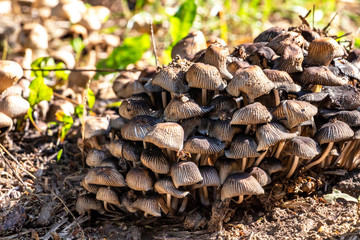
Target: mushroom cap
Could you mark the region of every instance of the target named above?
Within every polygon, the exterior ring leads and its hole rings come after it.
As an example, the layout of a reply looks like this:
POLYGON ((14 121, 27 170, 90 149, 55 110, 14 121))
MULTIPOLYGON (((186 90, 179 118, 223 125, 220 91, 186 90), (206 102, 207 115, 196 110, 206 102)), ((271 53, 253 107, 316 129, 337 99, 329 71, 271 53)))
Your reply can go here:
POLYGON ((293 155, 297 156, 302 159, 313 159, 313 158, 321 153, 321 148, 319 144, 316 141, 309 137, 299 136, 297 136, 287 141, 283 150, 283 153, 287 155, 293 155))
POLYGON ((223 78, 230 79, 232 79, 232 76, 228 71, 226 67, 227 57, 229 55, 229 51, 227 47, 222 45, 218 43, 214 43, 214 44, 209 45, 205 52, 204 57, 204 63, 207 64, 214 66, 218 69, 223 78))
POLYGON ((252 167, 252 168, 248 170, 248 173, 254 177, 259 183, 261 187, 265 186, 271 183, 271 178, 269 174, 265 171, 259 167, 252 167))
POLYGON ((110 128, 109 119, 105 117, 88 117, 85 121, 85 133, 84 135, 85 139, 89 139, 95 136, 106 135, 110 130, 110 128))
POLYGON ((189 69, 186 74, 186 79, 189 84, 190 87, 205 89, 210 90, 220 90, 220 91, 224 90, 227 85, 226 81, 224 81, 221 77, 219 70, 215 67, 214 66, 202 63, 199 62, 192 65, 189 69))
POLYGON ((227 87, 227 92, 233 96, 239 97, 240 91, 246 93, 251 101, 258 97, 262 95, 267 94, 275 87, 273 82, 268 79, 260 67, 255 65, 252 65, 246 68, 241 68, 236 71, 233 78, 230 82, 227 87))
POLYGON ((230 74, 234 75, 236 71, 240 68, 250 67, 249 66, 251 65, 246 61, 235 60, 235 61, 230 62, 232 63, 227 64, 227 69, 230 73, 230 74))
POLYGON ((301 34, 307 42, 311 42, 316 39, 320 38, 320 36, 315 30, 307 29, 302 29, 301 32, 301 34))
POLYGON ((263 169, 268 172, 269 175, 280 171, 284 171, 286 168, 283 164, 281 160, 277 158, 269 157, 271 158, 264 158, 261 162, 259 166, 262 170, 263 169))
POLYGON ((178 67, 172 66, 171 65, 163 68, 158 71, 152 80, 152 84, 157 85, 170 92, 175 93, 184 93, 188 91, 189 87, 185 79, 185 75, 188 67, 187 65, 186 68, 182 67, 178 67))
POLYGON ((300 33, 288 31, 289 32, 285 32, 278 35, 269 41, 266 46, 269 47, 274 50, 276 54, 281 55, 282 55, 286 47, 292 44, 295 44, 301 47, 305 44, 306 41, 300 33))
POLYGON ((95 76, 96 72, 94 71, 90 71, 91 70, 95 70, 95 67, 90 66, 86 66, 81 68, 88 70, 88 71, 73 71, 69 74, 67 84, 68 82, 68 87, 76 91, 76 92, 80 92, 85 89, 90 79, 91 79, 95 76))
POLYGON ((110 118, 109 122, 111 129, 117 130, 121 130, 121 129, 125 124, 125 119, 120 116, 116 115, 117 114, 112 114, 111 116, 110 114, 110 118))
POLYGON ((302 50, 299 46, 295 44, 292 44, 285 47, 283 52, 280 57, 277 61, 274 67, 280 70, 285 71, 288 73, 303 72, 302 63, 304 59, 304 58, 302 50))
POLYGON ((142 197, 137 199, 136 201, 131 204, 131 207, 135 209, 138 209, 146 213, 156 217, 160 217, 161 215, 161 209, 162 207, 164 211, 163 204, 164 201, 160 196, 156 195, 152 195, 150 196, 142 197))
POLYGON ((153 126, 156 124, 161 122, 160 120, 154 117, 146 115, 141 115, 132 119, 124 125, 121 129, 121 134, 124 139, 132 141, 142 141, 147 133, 151 128, 153 126))
POLYGON ((191 60, 193 59, 196 53, 203 49, 207 48, 206 40, 204 34, 200 31, 191 31, 187 36, 182 39, 177 43, 175 45, 172 49, 171 53, 171 57, 174 59, 178 55, 182 58, 187 58, 185 59, 191 60))
POLYGON ((211 99, 208 103, 209 106, 213 106, 213 111, 224 110, 232 111, 233 110, 237 108, 237 104, 233 97, 224 95, 216 95, 215 97, 211 99))
POLYGON ((122 72, 114 81, 112 87, 113 90, 117 97, 122 98, 128 98, 130 97, 134 94, 144 92, 145 90, 144 86, 137 80, 136 79, 138 78, 138 74, 134 75, 136 74, 132 72, 122 72))
POLYGON ((174 121, 174 122, 178 121, 182 119, 186 119, 201 116, 207 113, 212 110, 212 107, 203 107, 197 104, 193 99, 189 98, 183 95, 179 97, 173 97, 169 103, 166 107, 164 111, 164 119, 167 121, 174 121))
POLYGON ((17 63, 13 61, 5 60, 0 60, 0 93, 17 82, 23 75, 23 71, 20 65, 17 63))
POLYGON ((265 149, 281 141, 285 140, 290 139, 298 135, 298 132, 294 133, 289 133, 289 132, 284 126, 279 123, 273 122, 271 122, 259 127, 256 131, 256 137, 258 144, 257 152, 265 149))
POLYGON ((112 168, 117 169, 119 161, 119 159, 113 156, 109 157, 108 157, 103 160, 102 161, 99 166, 102 167, 108 167, 112 168))
POLYGON ((45 101, 41 101, 38 105, 40 104, 44 104, 44 102, 47 106, 48 111, 44 114, 46 114, 46 121, 51 122, 51 121, 58 122, 56 115, 57 112, 60 111, 64 113, 66 115, 70 116, 75 113, 75 109, 73 104, 71 102, 61 99, 57 99, 50 105, 50 109, 48 106, 49 102, 45 101))
POLYGON ((276 108, 272 113, 274 117, 280 119, 285 118, 285 120, 281 120, 283 124, 290 129, 305 121, 309 120, 318 113, 318 108, 310 103, 306 102, 307 101, 291 100, 283 100, 285 101, 281 101, 280 105, 276 107, 276 108))
POLYGON ((344 122, 338 120, 334 120, 330 122, 323 125, 318 131, 315 136, 315 139, 321 144, 333 142, 337 142, 348 139, 354 136, 354 132, 349 126, 349 125, 344 122))
POLYGON ((86 158, 86 162, 88 166, 93 167, 100 166, 101 162, 105 159, 107 158, 107 157, 104 151, 95 149, 91 149, 88 154, 86 158))
POLYGON ((199 170, 203 179, 204 180, 200 183, 193 185, 192 189, 194 189, 202 187, 212 187, 210 186, 216 187, 220 186, 220 177, 215 167, 211 166, 201 166, 200 165, 199 170))
POLYGON ((156 192, 157 192, 160 194, 169 194, 174 197, 177 198, 183 198, 190 194, 190 192, 186 191, 182 191, 175 188, 175 186, 172 181, 171 178, 167 177, 167 178, 160 179, 155 183, 154 187, 156 192))
POLYGON ((286 71, 275 70, 271 69, 264 69, 263 71, 264 73, 268 78, 270 80, 274 83, 276 89, 284 90, 288 92, 298 92, 301 90, 301 86, 294 83, 293 79, 290 76, 286 71))
POLYGON ((154 183, 149 171, 144 168, 140 167, 135 167, 130 169, 126 176, 126 182, 128 186, 129 187, 134 190, 139 191, 148 191, 153 189, 153 185, 154 183))
POLYGON ((156 173, 163 174, 168 174, 170 170, 170 164, 169 162, 163 153, 160 149, 154 146, 150 146, 152 147, 148 147, 142 151, 140 159, 144 166, 148 167, 150 170, 156 173))
POLYGON ((91 184, 87 184, 84 179, 80 182, 80 185, 85 188, 88 192, 96 194, 98 190, 101 186, 99 185, 91 184))
POLYGON ((358 109, 360 106, 360 91, 354 86, 347 84, 349 85, 337 86, 331 86, 323 87, 322 91, 329 94, 329 97, 331 101, 331 107, 335 106, 337 109, 352 110, 358 109))
POLYGON ((143 148, 135 143, 136 142, 125 142, 122 149, 122 157, 128 161, 131 161, 136 162, 140 160, 140 156, 143 148))
POLYGON ((195 133, 197 131, 203 134, 207 133, 209 119, 205 118, 195 117, 197 118, 191 118, 182 120, 181 123, 180 123, 184 130, 184 140, 188 139, 188 137, 195 133))
POLYGON ((210 138, 202 136, 194 136, 190 138, 184 143, 184 150, 189 152, 193 154, 204 154, 209 155, 216 154, 225 149, 225 144, 222 142, 214 138, 210 138))
POLYGON ((13 121, 10 117, 5 114, 0 112, 0 136, 1 136, 5 133, 11 130, 11 129, 13 125, 13 121))
POLYGON ((251 175, 247 173, 235 173, 229 176, 228 176, 221 188, 221 200, 224 200, 228 198, 245 195, 257 195, 264 194, 264 190, 256 179, 251 175))
POLYGON ((221 141, 227 142, 231 142, 235 134, 239 132, 241 130, 240 129, 236 127, 231 125, 229 120, 214 120, 213 122, 212 120, 209 129, 209 137, 215 138, 221 141))
POLYGON ((286 31, 282 28, 275 26, 276 27, 272 27, 262 32, 254 39, 254 43, 259 42, 268 42, 272 40, 273 38, 282 33, 286 31))
POLYGON ((30 106, 29 102, 20 96, 16 95, 11 95, 3 97, 0 101, 0 112, 1 112, 13 119, 13 118, 17 118, 22 117, 26 115, 30 107, 30 106))
POLYGON ((360 49, 352 49, 354 50, 350 51, 346 59, 353 64, 359 69, 360 69, 360 49))
POLYGON ((254 138, 250 136, 240 135, 236 135, 238 136, 235 136, 228 150, 225 150, 225 157, 235 159, 252 157, 257 157, 261 155, 261 153, 257 152, 257 148, 258 146, 254 138))
POLYGON ((246 107, 241 108, 234 112, 233 117, 230 123, 230 124, 234 125, 236 124, 241 125, 245 125, 258 124, 270 122, 272 120, 272 116, 265 106, 258 102, 256 102, 251 104, 244 106, 246 107))
POLYGON ((222 185, 223 184, 227 177, 231 174, 239 171, 239 167, 238 162, 234 159, 227 158, 223 157, 219 157, 215 162, 215 166, 218 171, 220 177, 220 181, 222 185))
POLYGON ((126 186, 126 183, 123 177, 119 171, 113 168, 107 167, 93 167, 95 168, 91 168, 84 178, 85 183, 88 184, 92 184, 109 186, 118 187, 122 187, 126 186))
POLYGON ((117 205, 119 206, 120 204, 119 198, 116 192, 110 187, 100 187, 96 195, 96 199, 102 201, 112 204, 117 205))
POLYGON ((335 114, 337 115, 335 115, 336 119, 337 119, 346 123, 351 127, 359 127, 360 125, 360 111, 356 110, 352 110, 354 111, 341 111, 335 114))
POLYGON ((203 179, 200 172, 198 167, 194 162, 186 161, 181 161, 183 162, 176 163, 171 166, 170 170, 170 174, 173 182, 176 188, 180 187, 181 186, 186 186, 195 184, 203 180, 203 179))
POLYGON ((315 84, 327 86, 341 86, 347 83, 347 79, 338 77, 331 72, 328 67, 322 66, 318 66, 320 67, 311 67, 305 68, 300 77, 299 80, 301 84, 306 85, 311 84, 315 85, 315 84))
POLYGON ((344 55, 344 51, 342 47, 332 38, 328 37, 324 37, 326 38, 321 38, 315 39, 311 42, 308 49, 307 64, 310 65, 321 65, 328 66, 333 59, 334 58, 338 57, 342 57, 344 55))
POLYGON ((101 201, 97 200, 95 196, 91 194, 86 194, 78 197, 76 204, 76 210, 80 215, 84 214, 89 210, 95 210, 102 214, 106 213, 103 207, 103 203, 101 201))
POLYGON ((175 123, 167 122, 165 123, 159 123, 153 126, 148 132, 145 136, 143 140, 145 142, 149 142, 155 145, 160 148, 167 148, 170 150, 174 151, 178 151, 182 149, 183 148, 184 136, 184 131, 180 124, 175 123))
POLYGON ((344 59, 335 59, 334 62, 335 67, 339 69, 341 73, 349 77, 357 79, 355 80, 360 80, 360 70, 353 64, 344 59))
POLYGON ((321 103, 322 101, 326 99, 326 98, 329 94, 328 93, 320 92, 316 92, 312 93, 308 93, 303 95, 298 98, 298 100, 303 101, 309 102, 313 104, 317 103, 321 103))
POLYGON ((142 115, 150 115, 154 116, 157 112, 150 108, 149 104, 145 101, 141 100, 137 100, 129 98, 124 100, 123 100, 119 108, 119 112, 120 116, 126 119, 131 119, 137 116, 142 115))
POLYGON ((113 156, 119 158, 123 157, 123 150, 124 142, 121 140, 115 140, 111 142, 107 144, 106 143, 106 147, 113 156))

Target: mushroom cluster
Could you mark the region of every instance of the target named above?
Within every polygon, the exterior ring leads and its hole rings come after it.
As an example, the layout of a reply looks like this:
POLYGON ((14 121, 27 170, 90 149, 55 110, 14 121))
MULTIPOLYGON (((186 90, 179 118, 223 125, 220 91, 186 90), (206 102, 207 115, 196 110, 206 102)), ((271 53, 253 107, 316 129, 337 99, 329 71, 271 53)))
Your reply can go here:
POLYGON ((79 197, 77 208, 80 214, 93 209, 101 212, 116 212, 120 210, 133 213, 142 210, 146 215, 161 216, 161 211, 165 214, 183 213, 189 205, 201 204, 208 207, 215 200, 233 199, 238 203, 254 195, 264 194, 264 187, 275 178, 289 178, 311 168, 341 167, 351 170, 360 166, 360 129, 360 94, 355 84, 359 80, 360 50, 348 51, 336 41, 324 33, 303 26, 286 30, 276 27, 268 29, 255 38, 253 43, 240 44, 231 54, 223 41, 217 40, 207 46, 204 35, 199 31, 191 33, 174 46, 172 54, 176 58, 167 66, 159 67, 156 72, 146 70, 136 82, 137 89, 133 95, 123 100, 118 110, 119 114, 113 113, 110 117, 109 128, 103 137, 111 130, 111 137, 102 144, 94 144, 85 161, 91 167, 81 184, 88 193, 79 197), (339 155, 329 154, 333 149, 338 149, 339 155))

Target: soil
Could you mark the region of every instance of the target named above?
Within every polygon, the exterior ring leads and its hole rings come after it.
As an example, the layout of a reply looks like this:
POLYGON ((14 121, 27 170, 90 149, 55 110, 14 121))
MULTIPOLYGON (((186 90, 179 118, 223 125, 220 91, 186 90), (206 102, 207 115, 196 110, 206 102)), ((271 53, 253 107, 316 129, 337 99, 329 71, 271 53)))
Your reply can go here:
POLYGON ((272 184, 266 188, 266 195, 254 196, 238 205, 232 201, 216 202, 209 209, 193 205, 184 215, 158 218, 152 217, 146 218, 140 214, 134 215, 102 215, 80 216, 75 210, 76 197, 85 191, 79 184, 88 169, 82 167, 81 153, 77 146, 78 130, 75 128, 64 143, 57 145, 56 129, 43 136, 32 130, 21 133, 15 132, 11 134, 14 144, 10 154, 2 153, 0 158, 1 190, 0 235, 2 239, 79 239, 83 237, 87 239, 350 239, 354 240, 360 238, 359 204, 339 199, 333 205, 325 201, 321 196, 331 192, 334 187, 357 198, 359 194, 359 170, 345 174, 340 170, 331 170, 323 174, 310 172, 289 181, 274 180, 272 184), (65 149, 62 158, 58 162, 56 156, 60 147, 65 149), (13 158, 17 159, 18 165, 13 158))

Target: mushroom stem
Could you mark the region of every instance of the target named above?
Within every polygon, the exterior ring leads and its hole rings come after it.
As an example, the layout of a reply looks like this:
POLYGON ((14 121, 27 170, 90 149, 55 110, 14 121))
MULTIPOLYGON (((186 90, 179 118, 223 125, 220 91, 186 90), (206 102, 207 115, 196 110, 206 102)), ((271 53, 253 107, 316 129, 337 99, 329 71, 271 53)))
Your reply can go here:
POLYGON ((205 106, 207 102, 207 90, 206 89, 202 89, 202 105, 205 106))
POLYGON ((171 206, 171 195, 170 194, 166 194, 166 203, 168 208, 171 209, 172 209, 171 206))
POLYGON ((241 195, 238 197, 238 201, 234 201, 238 204, 242 203, 244 199, 243 196, 244 195, 241 195))
POLYGON ((173 161, 172 154, 170 149, 166 149, 166 153, 169 160, 172 161, 173 161))
POLYGON ((156 180, 159 180, 159 174, 155 172, 154 173, 156 180))
POLYGON ((194 156, 195 156, 193 161, 194 161, 195 164, 199 166, 199 161, 201 157, 201 154, 194 154, 194 156))
POLYGON ((274 96, 275 102, 275 106, 281 105, 280 104, 280 97, 278 89, 273 89, 274 96))
POLYGON ((272 156, 275 158, 279 158, 280 155, 285 145, 285 141, 282 141, 278 144, 277 149, 274 155, 272 156))
POLYGON ((200 161, 200 165, 202 166, 207 165, 209 165, 208 159, 209 157, 209 155, 202 155, 202 157, 200 161))
POLYGON ((334 162, 332 165, 332 166, 336 166, 336 165, 338 162, 341 167, 344 167, 345 163, 347 158, 344 158, 344 156, 348 154, 351 150, 354 145, 355 145, 355 141, 349 141, 346 146, 345 146, 341 152, 341 153, 338 157, 334 162))
POLYGON ((322 86, 323 85, 315 85, 312 90, 314 91, 312 92, 318 93, 316 92, 321 92, 322 86))
POLYGON ((186 209, 188 201, 188 197, 187 196, 183 198, 182 203, 180 207, 178 212, 181 213, 183 213, 186 209))
POLYGON ((244 172, 246 168, 247 164, 247 158, 242 158, 241 163, 241 172, 244 172))
POLYGON ((242 92, 241 94, 243 99, 244 105, 245 106, 249 104, 248 98, 247 98, 246 94, 242 92))
POLYGON ((247 125, 245 131, 245 135, 248 135, 251 129, 251 125, 247 125))
POLYGON ((315 161, 308 164, 303 168, 306 169, 310 169, 312 167, 317 165, 323 161, 329 153, 332 148, 334 144, 334 142, 330 142, 327 147, 323 153, 320 158, 315 161))
POLYGON ((251 158, 249 158, 248 162, 247 160, 247 164, 246 168, 247 168, 251 167, 254 163, 255 162, 255 158, 253 157, 251 158))
POLYGON ((163 108, 166 108, 167 104, 167 100, 166 93, 164 90, 162 93, 161 91, 162 102, 163 108))
POLYGON ((298 156, 294 156, 292 160, 292 164, 290 169, 286 176, 287 179, 289 179, 294 173, 297 167, 299 162, 299 158, 298 156))
POLYGON ((259 166, 261 162, 264 158, 265 157, 267 152, 268 152, 268 149, 266 149, 256 160, 256 161, 253 166, 256 167, 258 167, 259 166))
POLYGON ((171 202, 171 210, 172 208, 175 212, 177 210, 179 199, 178 198, 174 198, 171 202))
POLYGON ((207 187, 203 187, 199 189, 200 196, 200 200, 202 204, 202 205, 207 206, 209 206, 210 205, 208 195, 207 187))

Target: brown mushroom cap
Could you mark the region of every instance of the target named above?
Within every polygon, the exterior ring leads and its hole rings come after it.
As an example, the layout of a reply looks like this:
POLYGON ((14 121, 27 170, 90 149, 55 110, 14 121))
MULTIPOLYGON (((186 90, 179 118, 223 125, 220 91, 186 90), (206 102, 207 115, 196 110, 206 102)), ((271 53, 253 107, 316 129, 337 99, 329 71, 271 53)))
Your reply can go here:
POLYGON ((347 79, 338 77, 331 72, 327 67, 323 66, 318 66, 320 67, 311 67, 305 68, 299 79, 300 83, 304 85, 312 84, 314 85, 319 84, 317 85, 332 86, 341 86, 347 83, 347 79))
POLYGON ((126 183, 123 177, 119 171, 113 168, 105 167, 97 167, 90 169, 84 179, 86 184, 92 184, 110 186, 117 187, 121 187, 126 186, 126 183))
POLYGON ((121 140, 114 140, 106 145, 106 147, 109 151, 114 157, 121 158, 123 155, 123 150, 124 142, 121 140))
POLYGON ((235 134, 239 132, 241 130, 240 129, 236 127, 231 125, 229 120, 213 120, 215 121, 211 121, 209 129, 209 137, 215 138, 221 141, 227 142, 231 142, 235 134))
POLYGON ((112 188, 108 187, 100 187, 96 195, 96 199, 108 203, 120 206, 120 202, 117 194, 112 188))
POLYGON ((26 115, 30 107, 30 106, 29 102, 20 96, 16 95, 8 95, 10 96, 6 96, 0 100, 0 112, 1 112, 13 119, 14 118, 18 118, 26 115))
POLYGON ((242 125, 258 124, 270 122, 272 120, 272 116, 265 106, 258 102, 254 102, 256 103, 251 104, 239 109, 235 112, 234 111, 233 117, 230 123, 230 124, 235 125, 235 124, 242 125))
POLYGON ((167 121, 174 121, 174 122, 178 121, 182 119, 186 119, 201 116, 207 113, 212 110, 212 107, 203 107, 199 105, 192 99, 186 96, 182 95, 179 97, 173 97, 169 103, 166 107, 164 111, 164 119, 167 121))
POLYGON ((220 177, 220 181, 222 185, 223 184, 227 177, 231 174, 239 171, 239 167, 238 163, 235 159, 231 159, 223 157, 219 158, 218 158, 215 163, 215 166, 218 171, 220 177))
POLYGON ((89 139, 95 136, 98 136, 107 134, 110 130, 110 126, 109 121, 107 118, 103 117, 88 117, 85 121, 85 139, 89 139))
MULTIPOLYGON (((90 79, 91 79, 95 76, 96 72, 94 71, 73 71, 69 74, 68 79, 68 87, 72 89, 77 92, 80 92, 85 89, 90 79)), ((95 70, 95 67, 87 66, 83 67, 82 68, 82 69, 91 70, 95 70)))
POLYGON ((315 136, 315 139, 321 144, 333 142, 336 142, 348 139, 354 136, 354 132, 349 126, 349 125, 344 122, 338 120, 334 120, 334 121, 324 124, 318 131, 315 136))
POLYGON ((227 65, 227 69, 230 73, 230 74, 234 75, 236 71, 240 68, 245 68, 250 66, 250 64, 249 63, 245 61, 244 61, 237 60, 233 61, 227 65))
POLYGON ((302 72, 303 71, 302 67, 302 63, 304 59, 303 53, 301 48, 296 44, 291 44, 285 47, 283 52, 278 60, 275 65, 275 68, 280 70, 285 71, 288 73, 302 72))
POLYGON ((254 43, 259 42, 268 42, 272 40, 272 39, 285 31, 284 29, 276 26, 274 27, 272 27, 262 32, 254 39, 254 43))
POLYGON ((254 177, 247 173, 235 173, 229 176, 228 176, 221 188, 221 200, 225 200, 225 199, 243 195, 257 195, 264 194, 264 190, 259 183, 254 177))
POLYGON ((202 136, 194 136, 190 138, 184 143, 184 150, 189 152, 193 154, 205 154, 210 155, 218 153, 223 150, 224 150, 225 146, 226 145, 222 142, 214 138, 210 138, 202 136))
POLYGON ((186 186, 195 184, 203 180, 203 179, 199 170, 198 166, 193 162, 188 161, 184 161, 182 162, 176 163, 171 166, 170 170, 170 174, 172 178, 172 180, 176 188, 180 187, 181 186, 186 186))
POLYGON ((165 123, 159 123, 153 126, 151 130, 147 133, 143 140, 145 142, 149 142, 155 145, 160 148, 166 148, 170 150, 177 151, 181 150, 183 148, 184 136, 184 131, 180 124, 167 122, 165 123))
POLYGON ((277 158, 269 157, 271 158, 264 158, 261 162, 259 166, 262 170, 263 169, 268 172, 269 175, 280 171, 284 171, 286 168, 283 164, 281 160, 277 158))
POLYGON ((264 73, 268 78, 270 80, 274 83, 276 89, 279 89, 284 90, 288 92, 297 92, 301 90, 301 86, 298 85, 294 83, 293 79, 290 76, 286 71, 275 70, 269 69, 264 69, 263 71, 264 73))
POLYGON ((285 100, 280 102, 280 104, 272 113, 275 118, 281 119, 285 118, 286 119, 281 121, 285 126, 291 129, 292 128, 305 121, 309 120, 314 116, 316 115, 318 111, 317 107, 305 101, 293 100, 285 100))
POLYGON ((11 130, 11 129, 13 125, 13 120, 8 116, 3 113, 0 112, 0 136, 1 136, 5 133, 11 130))
POLYGON ((219 71, 216 67, 202 63, 194 63, 189 69, 186 74, 186 79, 189 84, 190 87, 205 89, 210 90, 224 90, 227 85, 227 83, 222 79, 219 71))
POLYGON ((252 168, 248 170, 248 173, 254 177, 259 183, 261 187, 265 186, 271 183, 271 178, 269 174, 265 171, 262 169, 258 167, 252 167, 252 168))
POLYGON ((150 115, 154 116, 158 113, 152 109, 151 108, 147 102, 142 100, 137 100, 129 98, 124 100, 123 100, 119 108, 119 112, 120 116, 126 119, 131 119, 137 116, 142 115, 150 115))
POLYGON ((160 149, 154 146, 150 146, 152 147, 148 147, 142 151, 140 159, 144 166, 148 167, 151 170, 156 173, 164 174, 168 174, 170 170, 170 164, 169 162, 163 153, 160 149))
POLYGON ((360 49, 353 49, 353 50, 349 52, 348 57, 346 59, 353 64, 359 69, 360 69, 360 49))
POLYGON ((208 106, 213 107, 213 108, 209 114, 209 117, 212 119, 219 119, 222 112, 223 114, 224 112, 225 111, 232 112, 233 110, 237 108, 237 104, 233 97, 228 96, 224 95, 216 95, 215 97, 208 102, 208 106))
POLYGON ((319 144, 314 140, 312 138, 301 136, 297 136, 287 141, 283 150, 283 153, 287 155, 294 155, 300 157, 298 158, 307 159, 313 159, 313 158, 321 153, 321 149, 319 144))
POLYGON ((20 65, 17 63, 13 61, 5 60, 0 60, 0 93, 17 82, 23 75, 23 71, 20 65))
POLYGON ((234 96, 239 97, 240 91, 245 93, 248 95, 249 99, 253 101, 256 98, 262 95, 267 94, 275 87, 273 83, 268 79, 259 66, 255 66, 251 65, 249 67, 237 70, 233 78, 228 85, 227 88, 228 93, 234 96))
MULTIPOLYGON (((52 121, 57 122, 56 113, 59 111, 61 111, 66 115, 70 116, 75 113, 75 109, 73 104, 68 101, 61 99, 57 99, 59 100, 55 100, 50 106, 46 114, 46 121, 50 122, 52 121)), ((39 103, 44 103, 43 101, 39 103)), ((48 103, 46 100, 45 102, 48 104, 48 103)))
POLYGON ((257 152, 265 149, 281 141, 285 140, 290 139, 298 135, 298 132, 294 133, 289 133, 289 132, 284 126, 279 123, 272 122, 259 127, 256 131, 256 137, 258 144, 257 152))
POLYGON ((124 139, 132 141, 142 141, 147 133, 150 129, 150 128, 156 124, 161 122, 160 120, 154 117, 149 116, 145 115, 141 115, 132 119, 124 125, 121 129, 121 134, 124 139))
POLYGON ((229 51, 227 47, 222 45, 218 43, 214 43, 209 46, 206 50, 204 56, 204 63, 214 66, 218 69, 223 78, 230 79, 232 79, 232 76, 228 71, 226 67, 227 56, 229 55, 229 51))
POLYGON ((266 46, 269 47, 274 50, 276 54, 280 55, 283 54, 284 51, 286 47, 292 44, 295 44, 301 47, 305 44, 306 41, 300 33, 294 32, 288 31, 290 32, 285 32, 278 35, 271 40, 266 46))
POLYGON ((91 149, 88 154, 86 158, 86 162, 88 166, 93 167, 99 166, 103 160, 107 158, 106 154, 103 151, 95 149, 91 149))
POLYGON ((156 192, 157 191, 160 194, 169 194, 174 197, 179 198, 183 198, 190 194, 191 193, 187 191, 183 191, 176 189, 171 179, 172 178, 162 178, 164 179, 160 179, 155 183, 154 187, 156 192))
POLYGON ((200 165, 199 170, 203 179, 203 181, 194 185, 193 185, 192 189, 194 189, 202 187, 209 187, 213 186, 216 187, 220 186, 220 177, 215 167, 211 166, 201 166, 200 165))
POLYGON ((134 202, 131 205, 132 208, 141 210, 142 211, 146 213, 144 214, 149 214, 156 217, 160 217, 161 215, 161 207, 164 211, 164 207, 163 209, 165 203, 163 199, 160 196, 156 195, 150 195, 152 196, 142 197, 138 199, 134 202))
POLYGON ((98 190, 101 186, 99 185, 91 184, 87 184, 84 179, 80 182, 80 185, 85 188, 88 192, 96 194, 98 190))
POLYGON ((344 59, 335 59, 334 62, 335 67, 339 69, 341 73, 345 75, 346 76, 353 78, 357 80, 360 80, 360 69, 358 68, 353 64, 344 59))
POLYGON ((181 58, 187 58, 185 59, 191 60, 193 59, 196 53, 203 49, 207 48, 206 40, 204 34, 200 31, 192 31, 194 32, 190 32, 187 36, 182 39, 172 48, 171 56, 174 60, 178 54, 181 58))
POLYGON ((131 161, 136 162, 140 160, 140 156, 143 148, 136 144, 137 143, 131 142, 125 142, 122 149, 122 157, 128 161, 131 161))
POLYGON ((344 55, 344 50, 333 38, 327 37, 324 38, 320 38, 313 40, 310 44, 308 49, 307 64, 310 65, 321 65, 328 66, 333 59, 333 58, 340 57, 344 55))
POLYGON ((229 150, 225 150, 225 157, 235 159, 253 157, 257 157, 261 155, 261 153, 257 152, 257 148, 258 146, 255 140, 255 139, 250 136, 241 135, 237 135, 231 143, 229 150))
POLYGON ((360 125, 360 113, 358 110, 354 110, 352 111, 341 111, 335 114, 337 115, 335 115, 336 119, 337 119, 346 123, 351 127, 359 127, 360 125))
POLYGON ((86 194, 78 197, 76 204, 76 211, 80 214, 84 214, 88 211, 91 210, 95 210, 102 214, 106 213, 105 212, 102 202, 96 199, 94 195, 90 194, 86 194))
POLYGON ((154 183, 149 171, 144 168, 140 167, 135 167, 130 169, 126 176, 126 182, 128 186, 129 187, 137 191, 148 191, 153 189, 153 185, 154 183))

